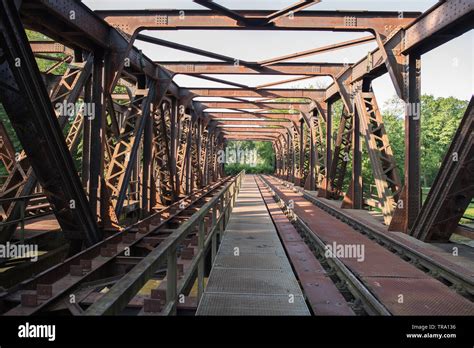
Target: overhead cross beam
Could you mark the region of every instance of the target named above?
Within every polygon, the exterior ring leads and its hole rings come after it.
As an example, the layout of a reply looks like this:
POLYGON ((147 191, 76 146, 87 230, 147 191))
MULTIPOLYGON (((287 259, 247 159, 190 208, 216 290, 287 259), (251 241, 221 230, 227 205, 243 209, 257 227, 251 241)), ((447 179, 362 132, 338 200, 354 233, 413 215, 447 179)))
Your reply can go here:
POLYGON ((250 89, 246 90, 244 89, 222 88, 188 88, 189 92, 193 94, 197 97, 234 97, 245 98, 258 97, 281 98, 299 98, 303 99, 306 98, 314 100, 323 100, 325 96, 325 90, 315 89, 262 89, 258 90, 250 89))
POLYGON ((366 43, 375 40, 375 37, 371 36, 367 36, 360 38, 342 42, 335 44, 316 48, 304 51, 282 56, 269 59, 257 62, 259 65, 266 66, 273 65, 285 61, 294 59, 332 51, 346 48, 366 43))
POLYGON ((314 5, 320 2, 322 0, 301 0, 281 10, 275 12, 265 17, 265 24, 273 23, 274 22, 280 18, 293 15, 297 12, 314 5))
POLYGON ((263 26, 268 25, 272 23, 278 19, 285 16, 293 15, 297 12, 320 2, 320 0, 303 0, 296 3, 286 8, 272 13, 265 17, 246 17, 221 5, 218 4, 211 0, 192 0, 201 5, 224 15, 237 21, 240 25, 249 26, 263 26))
MULTIPOLYGON (((252 24, 252 18, 245 18, 247 17, 241 15, 237 12, 229 9, 211 0, 193 0, 194 2, 214 11, 230 18, 236 20, 239 25, 243 25, 245 26, 250 25, 252 24)), ((253 23, 256 23, 255 20, 253 23)))
POLYGON ((259 66, 257 62, 250 62, 250 66, 245 65, 233 62, 218 62, 188 61, 177 62, 161 61, 155 62, 174 74, 198 75, 201 74, 238 74, 281 75, 302 75, 325 76, 336 76, 351 63, 330 63, 294 62, 276 63, 266 66, 259 66))
POLYGON ((291 16, 283 16, 273 19, 271 25, 266 25, 258 18, 267 18, 275 15, 275 11, 247 10, 238 12, 238 18, 229 18, 230 13, 222 14, 207 10, 186 10, 184 18, 181 10, 113 10, 111 11, 97 11, 95 12, 113 26, 119 27, 128 34, 132 35, 141 30, 164 30, 168 29, 191 30, 227 30, 231 29, 242 30, 296 30, 319 31, 337 31, 376 32, 383 36, 388 36, 395 28, 403 27, 413 22, 421 13, 417 12, 404 12, 402 17, 399 12, 372 11, 300 11, 291 16), (248 23, 242 23, 242 19, 248 23))
POLYGON ((136 38, 138 40, 155 44, 162 46, 187 52, 215 59, 234 64, 237 62, 245 66, 250 67, 259 67, 254 63, 246 62, 246 61, 231 57, 204 50, 181 44, 149 36, 141 34, 138 34, 136 38))
POLYGON ((296 110, 304 112, 308 112, 311 107, 310 103, 290 102, 285 103, 283 102, 231 102, 222 101, 218 102, 201 102, 205 108, 218 109, 229 109, 248 110, 246 109, 255 110, 296 110))

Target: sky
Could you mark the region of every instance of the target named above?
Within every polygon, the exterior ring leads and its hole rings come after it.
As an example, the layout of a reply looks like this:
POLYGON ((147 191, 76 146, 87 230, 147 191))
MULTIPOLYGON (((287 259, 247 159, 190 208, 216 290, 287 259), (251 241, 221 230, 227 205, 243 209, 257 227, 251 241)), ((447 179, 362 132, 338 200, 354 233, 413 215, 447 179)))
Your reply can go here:
MULTIPOLYGON (((366 36, 369 33, 353 33, 302 31, 235 31, 230 30, 216 31, 199 31, 178 30, 174 31, 144 31, 143 34, 153 36, 244 60, 256 61, 306 50, 313 48, 366 36)), ((422 74, 421 85, 422 93, 431 94, 437 97, 454 97, 469 101, 474 91, 474 34, 472 30, 423 55, 421 68, 422 74)), ((425 11, 435 4, 437 0, 351 0, 325 0, 307 9, 312 10, 355 10, 388 11, 425 11)), ((123 9, 205 9, 189 0, 83 0, 92 10, 123 9)), ((344 62, 355 63, 376 47, 375 42, 366 44, 326 53, 292 60, 294 62, 344 62)), ((214 61, 212 59, 143 42, 137 41, 135 45, 142 50, 147 56, 156 61, 178 60, 183 61, 191 60, 214 61)), ((217 0, 216 2, 233 10, 256 9, 280 10, 297 0, 217 0)), ((379 106, 383 109, 384 103, 396 94, 389 76, 386 74, 373 81, 373 87, 379 106)), ((213 75, 217 77, 252 86, 290 78, 292 76, 213 75)), ((188 76, 178 75, 174 79, 178 85, 184 87, 233 87, 188 76)), ((332 78, 319 77, 303 81, 279 85, 275 88, 306 88, 312 86, 321 86, 329 83, 332 78)))

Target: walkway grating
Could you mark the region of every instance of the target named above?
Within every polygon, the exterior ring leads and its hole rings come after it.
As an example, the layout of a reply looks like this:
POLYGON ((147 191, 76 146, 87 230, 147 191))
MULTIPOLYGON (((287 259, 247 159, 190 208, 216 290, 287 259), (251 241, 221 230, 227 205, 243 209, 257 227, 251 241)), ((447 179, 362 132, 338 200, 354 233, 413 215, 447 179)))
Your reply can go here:
POLYGON ((310 315, 301 290, 260 193, 254 176, 246 175, 243 180, 242 186, 235 205, 211 271, 208 283, 198 308, 197 315, 310 315))

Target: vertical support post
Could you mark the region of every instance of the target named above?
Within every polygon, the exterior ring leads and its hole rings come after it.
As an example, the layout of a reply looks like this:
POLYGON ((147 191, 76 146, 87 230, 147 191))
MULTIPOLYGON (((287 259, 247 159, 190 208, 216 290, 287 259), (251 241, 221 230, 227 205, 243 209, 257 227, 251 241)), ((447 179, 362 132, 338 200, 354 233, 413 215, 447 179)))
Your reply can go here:
POLYGON ((289 131, 287 133, 287 159, 287 176, 286 180, 289 181, 293 181, 292 171, 293 169, 293 165, 290 157, 292 153, 291 148, 292 145, 291 138, 289 131))
POLYGON ((198 118, 196 128, 197 126, 197 140, 196 138, 197 146, 197 163, 196 174, 198 177, 197 181, 198 185, 198 189, 202 188, 203 186, 203 176, 201 159, 202 151, 202 122, 200 118, 199 120, 198 118))
POLYGON ((199 223, 198 238, 198 253, 200 253, 200 258, 198 264, 198 302, 199 302, 202 296, 204 289, 204 273, 205 259, 204 250, 205 228, 204 219, 205 218, 201 219, 199 223))
POLYGON ((171 171, 170 175, 174 178, 173 197, 174 201, 177 199, 177 195, 179 191, 179 179, 177 171, 176 161, 177 149, 177 129, 178 131, 177 122, 177 102, 176 98, 172 98, 171 114, 170 116, 171 120, 170 131, 170 153, 171 171))
POLYGON ((23 244, 24 244, 25 238, 24 240, 25 230, 25 221, 24 223, 25 215, 26 202, 23 198, 20 202, 20 212, 21 210, 20 217, 20 243, 23 244))
POLYGON ((220 204, 219 202, 220 207, 219 209, 220 215, 218 216, 224 215, 220 221, 219 238, 220 239, 225 230, 225 214, 224 201, 224 197, 221 197, 220 204))
MULTIPOLYGON (((313 192, 316 188, 316 166, 317 160, 316 153, 317 149, 315 145, 316 137, 316 135, 312 126, 311 126, 309 131, 310 137, 310 158, 309 173, 310 177, 309 190, 313 192)), ((316 116, 312 115, 310 119, 312 123, 312 118, 316 116)))
POLYGON ((421 94, 421 58, 419 54, 413 52, 406 58, 408 62, 405 66, 405 70, 403 95, 405 103, 405 160, 404 185, 400 195, 389 228, 390 231, 401 231, 405 233, 409 233, 421 209, 420 157, 420 142, 421 94))
MULTIPOLYGON (((89 193, 90 163, 90 159, 91 133, 91 126, 92 120, 86 117, 85 117, 83 121, 83 139, 82 162, 82 171, 81 176, 82 182, 85 192, 89 193)), ((91 103, 92 84, 91 77, 85 85, 84 96, 84 103, 91 103)))
MULTIPOLYGON (((150 213, 151 209, 151 189, 154 184, 151 179, 152 177, 152 168, 153 162, 152 158, 153 148, 153 133, 152 112, 142 116, 147 118, 146 120, 143 138, 143 160, 142 183, 142 196, 141 203, 142 217, 146 216, 150 213)), ((151 111, 154 107, 150 107, 151 111)))
POLYGON ((330 198, 330 182, 329 173, 332 163, 332 107, 331 103, 327 103, 327 112, 326 127, 325 131, 326 135, 326 149, 325 153, 326 157, 326 174, 323 180, 321 189, 317 195, 326 198, 330 198))
MULTIPOLYGON (((352 165, 352 192, 350 193, 352 196, 352 209, 362 209, 363 203, 362 178, 361 174, 362 172, 362 153, 360 131, 360 115, 355 114, 353 117, 353 130, 352 165)), ((353 109, 357 113, 355 105, 353 109)))
POLYGON ((215 230, 212 236, 211 243, 211 262, 213 263, 215 259, 217 252, 217 233, 218 229, 217 222, 217 204, 213 206, 212 217, 212 225, 211 225, 214 230, 215 227, 215 230))
MULTIPOLYGON (((172 302, 176 303, 177 293, 177 258, 176 247, 174 246, 168 251, 167 262, 167 282, 166 301, 167 303, 172 302)), ((177 307, 173 306, 171 313, 175 313, 177 307)))
POLYGON ((420 167, 420 141, 421 95, 421 59, 420 55, 411 53, 409 57, 408 70, 408 104, 406 108, 405 127, 405 135, 406 139, 405 148, 405 193, 406 201, 404 204, 406 215, 404 232, 409 232, 420 210, 421 204, 420 167))
POLYGON ((185 185, 185 189, 186 195, 191 194, 192 188, 193 176, 192 178, 193 173, 192 162, 192 149, 194 140, 192 134, 193 136, 193 130, 196 125, 194 121, 194 117, 191 110, 191 119, 188 132, 188 143, 186 148, 185 159, 185 173, 184 177, 186 181, 185 185))
POLYGON ((90 127, 90 160, 89 164, 90 168, 89 173, 89 202, 92 212, 95 217, 99 215, 98 204, 100 197, 99 188, 104 169, 104 149, 105 125, 105 87, 104 64, 104 56, 97 51, 94 56, 92 82, 92 101, 94 106, 95 114, 90 127))
POLYGON ((305 158, 304 133, 304 120, 302 119, 299 126, 300 130, 299 139, 299 148, 300 152, 299 157, 299 165, 298 182, 298 186, 304 186, 303 178, 304 176, 304 162, 305 158))

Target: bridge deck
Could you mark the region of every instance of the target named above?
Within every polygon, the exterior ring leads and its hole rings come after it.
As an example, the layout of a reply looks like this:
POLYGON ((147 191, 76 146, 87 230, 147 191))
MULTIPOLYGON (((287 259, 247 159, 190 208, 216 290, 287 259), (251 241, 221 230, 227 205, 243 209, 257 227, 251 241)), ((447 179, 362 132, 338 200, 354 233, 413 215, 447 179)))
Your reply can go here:
POLYGON ((197 315, 310 315, 309 311, 298 283, 257 186, 254 176, 247 175, 244 179, 231 217, 223 237, 211 271, 208 283, 198 308, 197 315))

